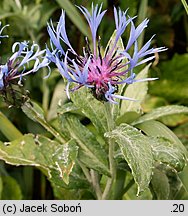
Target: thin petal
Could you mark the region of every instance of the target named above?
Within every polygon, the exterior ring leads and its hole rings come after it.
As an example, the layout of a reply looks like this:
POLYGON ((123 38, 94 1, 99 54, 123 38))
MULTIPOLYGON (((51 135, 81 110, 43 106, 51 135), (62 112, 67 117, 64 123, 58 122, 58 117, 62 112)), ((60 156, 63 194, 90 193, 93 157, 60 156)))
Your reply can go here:
POLYGON ((82 7, 77 6, 79 9, 84 15, 89 25, 91 30, 92 36, 94 47, 94 52, 96 55, 96 37, 97 31, 103 17, 106 12, 106 10, 102 12, 101 11, 102 7, 102 3, 99 9, 97 4, 94 8, 93 3, 92 6, 92 11, 90 15, 89 11, 86 8, 82 6, 82 7))
POLYGON ((131 20, 131 28, 130 35, 125 51, 126 49, 126 51, 130 49, 130 48, 135 42, 143 31, 147 26, 147 25, 149 21, 150 20, 146 19, 136 28, 135 28, 134 24, 131 20))
POLYGON ((117 43, 117 42, 121 36, 124 32, 126 28, 133 18, 129 18, 127 21, 126 15, 128 8, 125 12, 121 11, 121 10, 120 8, 118 13, 117 10, 114 6, 114 14, 116 29, 116 38, 115 43, 117 43))

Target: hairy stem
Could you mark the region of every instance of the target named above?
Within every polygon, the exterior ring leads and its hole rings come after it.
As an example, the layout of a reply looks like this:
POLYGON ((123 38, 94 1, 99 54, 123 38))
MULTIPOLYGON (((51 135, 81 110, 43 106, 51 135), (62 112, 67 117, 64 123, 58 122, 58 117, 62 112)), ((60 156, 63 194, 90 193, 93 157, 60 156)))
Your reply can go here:
MULTIPOLYGON (((111 175, 112 176, 108 178, 105 189, 104 190, 102 197, 103 200, 108 199, 109 199, 112 191, 112 187, 114 180, 116 176, 116 167, 114 157, 114 147, 115 143, 114 140, 109 138, 108 140, 109 150, 108 159, 109 157, 109 166, 111 175)), ((111 110, 111 104, 107 102, 106 104, 105 102, 106 114, 108 126, 108 130, 109 132, 113 130, 114 128, 114 121, 113 116, 111 110)))

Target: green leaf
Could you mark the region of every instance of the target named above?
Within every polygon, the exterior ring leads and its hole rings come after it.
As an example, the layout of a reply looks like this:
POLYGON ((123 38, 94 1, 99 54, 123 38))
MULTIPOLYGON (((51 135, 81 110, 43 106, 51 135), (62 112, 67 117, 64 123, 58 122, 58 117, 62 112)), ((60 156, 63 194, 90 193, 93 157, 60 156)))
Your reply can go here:
POLYGON ((0 113, 0 131, 6 136, 9 141, 15 140, 16 139, 22 136, 22 134, 12 123, 1 111, 0 113))
POLYGON ((71 102, 65 103, 67 104, 63 104, 62 105, 61 100, 57 109, 57 111, 58 115, 62 115, 66 113, 70 113, 68 112, 73 113, 77 114, 76 113, 82 114, 78 111, 80 110, 71 102))
POLYGON ((177 148, 176 144, 175 144, 171 141, 163 137, 151 137, 151 144, 152 150, 154 157, 155 160, 161 163, 164 163, 169 165, 178 171, 180 171, 184 168, 185 164, 185 156, 184 152, 180 151, 179 148, 177 148))
POLYGON ((68 187, 65 188, 78 189, 76 190, 83 188, 87 189, 90 188, 91 185, 90 184, 83 173, 83 172, 79 165, 78 164, 77 162, 74 167, 74 169, 70 176, 70 182, 68 186, 68 187))
POLYGON ((1 176, 2 181, 3 185, 2 195, 1 196, 1 200, 21 200, 22 198, 22 193, 19 185, 15 179, 10 176, 1 176))
POLYGON ((66 0, 56 0, 57 2, 60 6, 61 7, 65 10, 70 19, 82 33, 90 39, 91 39, 91 34, 88 33, 88 26, 86 24, 83 20, 82 16, 81 16, 76 8, 70 1, 66 0))
POLYGON ((138 119, 132 123, 134 125, 139 124, 146 121, 159 119, 166 116, 177 114, 188 114, 188 107, 176 105, 167 105, 169 106, 164 106, 157 108, 146 114, 142 116, 138 119))
POLYGON ((73 171, 70 176, 70 178, 69 185, 65 185, 62 187, 60 187, 53 183, 52 184, 53 189, 55 198, 57 198, 61 200, 64 199, 62 200, 73 199, 71 200, 84 199, 82 198, 81 197, 82 193, 89 191, 92 191, 91 186, 91 185, 85 177, 79 165, 76 163, 74 167, 73 171))
POLYGON ((39 122, 39 120, 41 121, 45 121, 44 112, 43 110, 37 103, 33 102, 28 102, 28 103, 26 102, 22 107, 23 112, 32 120, 36 122, 39 122))
MULTIPOLYGON (((124 96, 135 99, 138 101, 133 101, 123 100, 121 104, 120 115, 126 115, 128 111, 129 112, 133 112, 133 111, 139 114, 143 113, 142 112, 142 108, 141 104, 145 98, 147 94, 148 88, 148 82, 139 82, 131 84, 127 87, 124 93, 124 96)), ((149 63, 136 77, 136 79, 143 79, 148 77, 148 72, 150 65, 149 63)), ((121 116, 120 118, 122 118, 121 116)))
POLYGON ((110 138, 115 139, 115 140, 118 144, 121 150, 124 157, 132 171, 132 174, 136 183, 137 183, 138 189, 138 194, 143 191, 147 188, 150 182, 152 173, 153 161, 153 157, 149 139, 140 132, 140 131, 133 127, 129 125, 125 124, 121 124, 121 125, 111 132, 106 133, 105 135, 110 138))
POLYGON ((180 192, 182 195, 183 190, 182 192, 183 187, 182 189, 182 184, 176 172, 173 171, 175 170, 167 169, 166 170, 166 175, 167 175, 170 186, 170 192, 169 197, 168 199, 170 200, 175 199, 176 201, 176 197, 180 196, 179 195, 180 192))
POLYGON ((77 143, 80 148, 79 149, 79 158, 87 167, 92 168, 106 175, 109 175, 109 170, 107 164, 107 155, 105 151, 102 147, 97 141, 95 136, 83 125, 82 125, 77 117, 73 115, 67 114, 63 114, 65 115, 60 116, 61 125, 62 129, 66 134, 68 130, 68 132, 70 137, 74 139, 77 143))
POLYGON ((39 123, 40 124, 49 132, 57 139, 61 142, 59 143, 64 143, 65 141, 62 135, 55 130, 46 120, 45 118, 43 109, 37 104, 34 102, 29 101, 29 102, 24 103, 21 108, 22 108, 23 112, 32 120, 39 123))
POLYGON ((95 99, 89 91, 85 89, 79 89, 78 91, 74 92, 71 96, 72 102, 73 100, 74 105, 76 105, 86 117, 90 119, 93 124, 96 128, 99 133, 103 136, 106 131, 108 130, 107 127, 107 123, 105 107, 103 103, 95 99))
POLYGON ((167 200, 169 197, 170 191, 170 187, 169 183, 168 178, 165 173, 165 172, 157 168, 155 169, 154 169, 152 178, 151 183, 152 189, 158 201, 159 200, 167 200))
POLYGON ((57 166, 60 173, 60 176, 64 181, 67 185, 69 182, 69 176, 72 171, 73 167, 74 167, 75 161, 77 157, 78 150, 78 146, 76 145, 75 141, 72 140, 67 143, 63 145, 60 146, 53 155, 53 160, 56 165, 57 166))
POLYGON ((174 200, 188 200, 188 193, 183 185, 181 187, 175 195, 176 196, 172 197, 174 200))
POLYGON ((175 54, 172 60, 162 62, 159 64, 159 68, 157 68, 157 73, 160 78, 157 82, 153 82, 150 86, 149 91, 152 94, 156 96, 160 96, 164 98, 169 102, 180 101, 183 103, 188 105, 188 84, 187 86, 188 81, 187 70, 188 54, 180 54, 182 55, 175 54))
POLYGON ((44 174, 48 176, 50 181, 55 182, 59 185, 62 185, 62 180, 68 183, 69 178, 68 178, 71 172, 74 165, 74 161, 77 155, 77 148, 75 142, 71 141, 63 145, 61 145, 57 142, 49 139, 40 135, 35 136, 31 134, 28 134, 15 141, 3 144, 4 143, 0 143, 0 159, 4 160, 8 164, 19 166, 17 165, 25 165, 34 166, 38 168, 44 172, 44 174))
POLYGON ((188 176, 188 166, 186 166, 183 171, 178 174, 179 177, 182 184, 182 186, 184 189, 186 193, 187 198, 188 196, 188 180, 187 182, 188 176))
POLYGON ((161 122, 167 126, 171 127, 175 127, 187 122, 188 122, 188 115, 182 114, 173 114, 175 115, 171 115, 163 117, 162 117, 159 119, 160 121, 161 122))
POLYGON ((138 117, 139 119, 140 114, 136 112, 132 111, 133 112, 129 111, 131 112, 127 112, 123 115, 118 117, 116 121, 116 124, 119 125, 122 123, 132 124, 130 123, 134 122, 138 117))
POLYGON ((188 123, 185 124, 181 125, 180 126, 175 128, 173 131, 176 135, 181 141, 185 146, 188 150, 187 146, 188 148, 188 123))
POLYGON ((140 129, 150 137, 151 141, 151 145, 155 160, 169 165, 178 171, 182 170, 185 165, 187 161, 187 151, 184 146, 172 131, 166 127, 166 126, 159 122, 155 121, 147 121, 136 126, 140 129))
POLYGON ((185 160, 188 154, 186 148, 184 146, 175 134, 167 127, 163 124, 157 121, 155 121, 151 120, 151 121, 144 122, 140 124, 136 125, 136 127, 140 129, 149 136, 154 137, 161 137, 165 138, 169 140, 173 143, 174 147, 175 147, 185 155, 185 160))
POLYGON ((64 85, 63 81, 60 81, 55 87, 54 92, 53 90, 53 95, 51 100, 50 107, 48 112, 47 119, 49 121, 57 117, 57 112, 58 104, 61 100, 61 104, 64 104, 67 99, 66 92, 64 91, 65 87, 65 83, 64 85))

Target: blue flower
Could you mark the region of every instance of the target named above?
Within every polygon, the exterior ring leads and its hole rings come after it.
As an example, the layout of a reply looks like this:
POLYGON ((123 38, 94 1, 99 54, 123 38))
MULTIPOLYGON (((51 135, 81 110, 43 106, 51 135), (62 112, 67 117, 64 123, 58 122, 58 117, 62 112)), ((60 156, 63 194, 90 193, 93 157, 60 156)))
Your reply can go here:
POLYGON ((139 37, 148 24, 149 20, 147 18, 136 27, 134 23, 135 17, 130 17, 127 15, 127 11, 124 12, 119 9, 114 8, 114 15, 116 30, 115 41, 107 47, 104 55, 101 54, 100 37, 97 41, 97 31, 99 26, 106 11, 102 11, 102 3, 100 6, 96 5, 95 8, 92 3, 91 14, 84 6, 78 7, 85 17, 89 25, 92 35, 93 49, 90 48, 88 41, 86 37, 86 46, 83 50, 83 55, 78 55, 71 45, 66 32, 65 23, 65 13, 62 9, 62 14, 56 28, 53 25, 52 20, 47 28, 49 34, 51 47, 47 49, 47 56, 49 60, 55 63, 61 74, 68 82, 66 91, 69 98, 69 89, 70 83, 75 83, 76 87, 72 88, 71 91, 74 91, 84 86, 91 89, 91 91, 98 100, 102 100, 109 101, 113 103, 116 103, 115 99, 134 100, 120 95, 116 95, 118 85, 125 83, 126 84, 131 84, 135 82, 139 82, 153 80, 157 78, 149 78, 140 80, 136 80, 135 77, 134 68, 139 65, 147 62, 155 58, 154 54, 166 50, 164 47, 156 48, 150 48, 152 37, 139 51, 138 48, 137 43, 139 37), (117 42, 130 24, 130 29, 129 38, 124 50, 118 50, 117 42), (62 42, 67 45, 67 49, 62 48, 62 42), (130 50, 133 46, 134 52, 131 54, 130 50))
MULTIPOLYGON (((12 47, 12 55, 5 64, 0 65, 0 90, 1 90, 7 87, 11 82, 11 81, 15 79, 19 79, 19 84, 22 79, 22 77, 23 77, 31 73, 33 73, 39 70, 40 68, 48 66, 50 62, 48 58, 46 58, 46 50, 40 50, 39 46, 38 45, 34 43, 30 46, 29 47, 29 42, 15 42, 12 47), (29 70, 27 69, 30 62, 34 65, 29 70)), ((7 37, 7 35, 1 36, 3 30, 7 25, 0 29, 0 38, 7 37)))

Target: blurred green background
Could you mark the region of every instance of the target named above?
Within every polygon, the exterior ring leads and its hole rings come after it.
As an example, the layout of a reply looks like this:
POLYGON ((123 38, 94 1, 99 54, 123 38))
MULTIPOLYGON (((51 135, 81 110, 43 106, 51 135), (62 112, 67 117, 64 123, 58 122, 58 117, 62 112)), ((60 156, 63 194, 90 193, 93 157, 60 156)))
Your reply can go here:
MULTIPOLYGON (((153 108, 170 104, 175 104, 188 106, 188 17, 181 1, 177 0, 94 0, 93 3, 98 4, 103 3, 103 9, 109 9, 100 26, 98 34, 103 38, 101 42, 104 48, 114 30, 113 6, 119 7, 123 10, 129 8, 128 13, 131 17, 137 15, 137 24, 147 17, 150 19, 149 25, 144 34, 139 40, 139 46, 151 38, 152 34, 156 34, 151 46, 155 47, 165 46, 169 49, 158 56, 150 69, 150 77, 159 77, 158 81, 150 83, 149 92, 147 99, 143 104, 143 108, 146 113, 153 108)), ((6 39, 2 39, 0 54, 2 64, 11 54, 11 47, 14 42, 26 40, 37 42, 43 49, 49 43, 49 39, 46 28, 47 24, 51 18, 54 22, 58 22, 62 7, 66 12, 66 25, 67 33, 74 49, 80 54, 84 45, 84 36, 91 38, 88 26, 83 16, 74 5, 82 5, 90 9, 92 1, 80 0, 22 0, 0 0, 0 20, 3 25, 10 24, 3 32, 10 37, 6 39)), ((6 164, 0 161, 0 193, 0 199, 51 199, 64 198, 71 199, 71 192, 63 197, 56 191, 52 187, 44 175, 37 169, 30 167, 14 167, 6 164)), ((41 104, 49 121, 53 122, 55 115, 55 106, 59 97, 67 101, 63 87, 63 82, 57 70, 52 64, 52 73, 48 79, 42 79, 49 72, 44 69, 40 71, 24 80, 24 88, 28 90, 32 99, 41 104)), ((19 108, 8 108, 0 96, 0 111, 7 116, 10 121, 23 133, 46 133, 45 129, 29 119, 21 112, 19 108)), ((169 118, 163 118, 162 121, 171 128, 182 141, 188 149, 188 116, 184 115, 173 116, 169 118)), ((5 134, 0 131, 0 141, 7 141, 5 134)), ((128 36, 125 32, 122 38, 126 44, 128 36)), ((3 124, 1 120, 0 124, 3 128, 3 124)), ((84 197, 87 198, 87 193, 84 197)))

